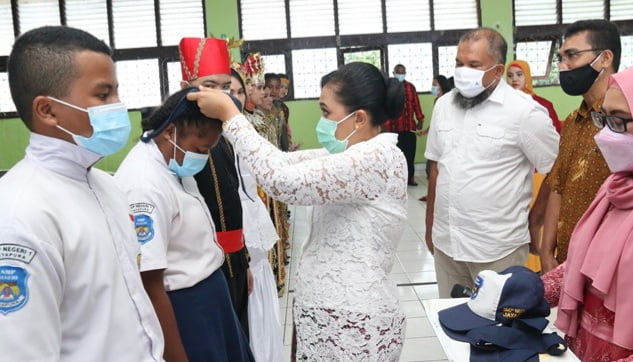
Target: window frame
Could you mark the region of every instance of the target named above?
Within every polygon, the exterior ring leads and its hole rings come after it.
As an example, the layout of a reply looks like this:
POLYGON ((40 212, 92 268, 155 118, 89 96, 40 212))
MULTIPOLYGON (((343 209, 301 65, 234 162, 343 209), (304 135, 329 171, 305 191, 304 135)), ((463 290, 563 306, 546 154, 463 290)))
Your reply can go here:
MULTIPOLYGON (((456 45, 466 29, 446 30, 435 30, 434 17, 434 0, 429 0, 430 30, 391 33, 387 33, 387 23, 386 0, 381 0, 382 24, 382 33, 350 35, 340 35, 339 27, 338 0, 333 0, 335 36, 327 36, 301 37, 291 38, 291 30, 289 4, 290 0, 285 0, 286 26, 287 33, 285 39, 245 40, 242 49, 243 54, 259 52, 263 55, 272 55, 285 54, 286 73, 291 79, 291 86, 289 90, 287 100, 315 100, 319 97, 301 98, 294 98, 294 89, 291 50, 330 48, 337 48, 337 63, 339 67, 343 64, 343 52, 347 49, 351 48, 380 49, 382 56, 383 72, 391 75, 391 70, 386 68, 388 64, 388 45, 393 44, 422 43, 432 43, 433 76, 437 75, 439 70, 438 53, 438 47, 448 45, 456 45)), ((239 33, 242 34, 243 27, 242 14, 242 0, 237 0, 239 33)), ((481 0, 475 0, 477 12, 477 24, 481 27, 481 0)), ((418 91, 418 94, 426 94, 430 91, 418 91)))
MULTIPOLYGON (((563 40, 563 35, 566 28, 572 23, 563 23, 563 0, 556 0, 556 24, 517 26, 514 27, 514 47, 513 52, 516 60, 516 44, 521 42, 542 41, 552 41, 552 48, 550 52, 547 70, 545 76, 533 77, 534 80, 541 80, 550 78, 552 69, 552 64, 553 58, 563 40)), ((626 36, 633 35, 633 19, 625 20, 612 21, 619 29, 621 37, 626 36)), ((611 0, 603 0, 604 6, 604 19, 610 21, 611 12, 610 9, 611 0)), ((516 24, 516 17, 515 6, 516 0, 512 0, 512 9, 513 7, 512 20, 513 24, 516 24)), ((535 84, 534 87, 545 87, 557 85, 559 83, 552 83, 548 84, 535 84)))
MULTIPOLYGON (((113 0, 105 0, 106 4, 107 21, 109 40, 108 44, 112 50, 113 62, 122 61, 148 59, 157 59, 159 68, 160 93, 163 98, 167 95, 169 91, 167 62, 180 61, 178 50, 178 46, 172 45, 166 46, 162 45, 162 40, 160 10, 160 0, 153 0, 154 5, 155 23, 157 46, 153 47, 145 47, 118 49, 114 48, 114 39, 113 0)), ((10 0, 11 7, 14 37, 17 38, 20 34, 20 29, 18 5, 18 0, 10 0)), ((65 0, 58 0, 60 15, 60 22, 62 26, 67 26, 67 21, 65 7, 65 0)), ((203 29, 204 36, 208 36, 206 12, 207 5, 205 0, 198 0, 202 3, 203 25, 203 29)), ((7 72, 8 56, 0 56, 0 72, 7 72)), ((0 112, 0 119, 20 117, 17 112, 0 112)), ((130 108, 127 110, 132 111, 138 110, 145 107, 138 108, 130 108)))

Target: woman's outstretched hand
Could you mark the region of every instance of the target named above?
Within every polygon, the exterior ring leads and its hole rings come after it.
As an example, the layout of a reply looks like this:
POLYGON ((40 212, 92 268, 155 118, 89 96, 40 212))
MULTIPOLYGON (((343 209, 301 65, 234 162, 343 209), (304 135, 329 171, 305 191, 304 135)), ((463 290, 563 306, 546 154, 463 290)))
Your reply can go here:
POLYGON ((200 87, 200 91, 187 94, 187 99, 191 101, 196 101, 198 106, 203 114, 209 118, 218 119, 225 122, 241 112, 238 109, 235 105, 230 96, 221 91, 211 89, 204 87, 200 87))

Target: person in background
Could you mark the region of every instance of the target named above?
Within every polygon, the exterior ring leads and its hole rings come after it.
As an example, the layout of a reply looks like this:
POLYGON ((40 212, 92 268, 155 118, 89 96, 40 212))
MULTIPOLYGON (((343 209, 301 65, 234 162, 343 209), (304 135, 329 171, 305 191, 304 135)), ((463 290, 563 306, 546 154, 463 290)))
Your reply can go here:
POLYGON ((280 81, 280 85, 279 98, 276 102, 277 107, 282 111, 287 131, 288 142, 289 146, 288 151, 294 151, 300 148, 300 143, 292 143, 292 131, 290 127, 289 120, 289 109, 284 100, 287 98, 289 89, 290 81, 289 77, 285 74, 278 74, 280 81))
POLYGON ((284 113, 285 119, 289 121, 289 110, 287 106, 286 106, 284 102, 288 96, 289 88, 290 84, 290 80, 287 74, 278 74, 278 76, 280 80, 279 101, 281 102, 282 106, 281 108, 284 113))
MULTIPOLYGON (((515 60, 508 65, 506 74, 508 83, 515 89, 522 91, 532 96, 535 101, 547 109, 548 113, 553 125, 559 134, 562 126, 554 108, 553 104, 544 98, 536 95, 533 89, 533 85, 530 67, 528 63, 522 60, 515 60)), ((550 190, 548 185, 543 183, 546 175, 535 172, 533 178, 533 196, 531 208, 534 210, 530 215, 533 219, 531 226, 532 237, 538 240, 536 247, 537 251, 540 247, 540 242, 544 220, 546 205, 550 190)), ((527 264, 529 268, 536 272, 540 271, 540 260, 538 256, 530 253, 527 264)))
POLYGON ((381 133, 381 125, 389 118, 396 119, 404 106, 404 90, 402 84, 394 79, 387 80, 374 65, 353 61, 322 77, 320 104, 323 115, 317 126, 318 138, 325 149, 283 152, 260 137, 225 94, 208 90, 191 96, 209 116, 225 120, 225 134, 233 143, 241 161, 251 169, 259 182, 274 197, 293 204, 314 205, 310 236, 303 248, 294 293, 294 320, 297 332, 297 359, 312 361, 398 361, 404 337, 405 318, 398 301, 398 293, 389 276, 395 259, 395 253, 406 222, 407 186, 406 162, 402 153, 396 146, 396 134, 381 133))
MULTIPOLYGON (((234 309, 247 336, 249 332, 248 310, 249 290, 252 290, 252 275, 249 269, 248 252, 244 244, 243 229, 243 212, 240 202, 238 173, 233 148, 225 138, 221 137, 217 145, 209 151, 209 161, 201 171, 194 176, 199 189, 211 213, 213 219, 218 241, 224 252, 224 261, 222 269, 227 281, 234 309)), ((231 83, 230 60, 226 40, 211 38, 183 38, 179 45, 183 81, 181 81, 183 88, 201 86, 212 89, 229 90, 231 83)))
POLYGON ((252 114, 256 113, 257 104, 261 104, 261 99, 265 83, 264 76, 264 69, 263 60, 261 57, 260 53, 251 53, 246 56, 243 63, 239 65, 239 72, 245 75, 247 102, 244 107, 245 112, 252 115, 252 114))
POLYGON ((550 189, 544 223, 543 238, 541 243, 540 260, 543 273, 551 270, 566 259, 569 240, 574 227, 595 196, 598 189, 609 174, 609 169, 593 138, 598 130, 592 125, 591 112, 600 111, 610 74, 616 73, 620 64, 621 46, 620 35, 616 25, 605 20, 582 20, 569 25, 566 29, 563 43, 558 51, 560 84, 564 92, 570 95, 582 95, 582 101, 579 108, 571 113, 564 121, 559 155, 553 168, 545 181, 550 189))
POLYGON ((442 75, 438 75, 433 78, 432 85, 430 90, 431 94, 435 96, 434 103, 438 100, 437 99, 447 93, 454 88, 453 84, 446 77, 442 75))
MULTIPOLYGON (((454 88, 452 82, 448 80, 444 75, 438 75, 433 78, 431 89, 431 94, 435 96, 434 103, 442 96, 447 93, 454 88)), ((428 159, 425 165, 425 172, 428 180, 430 177, 430 172, 434 161, 428 159)), ((419 135, 428 135, 429 128, 419 132, 419 135)), ((428 197, 425 195, 421 197, 420 196, 419 201, 426 202, 428 197)))
POLYGON ((265 86, 270 90, 271 106, 266 105, 266 112, 269 118, 275 124, 279 141, 279 146, 282 151, 288 151, 290 146, 288 131, 288 121, 281 106, 280 97, 281 80, 278 74, 272 73, 265 73, 265 86))
MULTIPOLYGON (((250 256, 250 269, 253 273, 254 283, 253 290, 249 296, 249 305, 248 309, 250 345, 256 361, 281 361, 283 349, 283 333, 280 322, 280 308, 275 279, 271 265, 273 247, 279 238, 266 206, 258 194, 258 187, 254 177, 249 170, 237 158, 238 171, 240 175, 241 185, 239 189, 243 213, 244 237, 250 256)), ((232 68, 230 94, 238 99, 242 104, 246 104, 245 84, 240 74, 232 68)))
POLYGON ((552 103, 546 99, 537 95, 533 89, 533 84, 531 72, 529 64, 525 61, 521 60, 515 60, 507 66, 507 82, 515 89, 520 90, 532 96, 535 101, 546 108, 554 126, 559 134, 560 134, 562 126, 552 103))
POLYGON ((399 64, 394 67, 393 73, 394 77, 404 85, 405 93, 405 101, 404 108, 399 118, 390 120, 383 125, 384 132, 393 132, 398 134, 398 146, 402 151, 407 161, 408 175, 408 185, 413 186, 417 186, 414 175, 414 166, 416 146, 416 137, 415 130, 421 130, 424 118, 415 86, 411 83, 405 80, 406 74, 406 69, 403 64, 399 64), (417 121, 414 120, 414 116, 417 121))
POLYGON ((542 276, 545 287, 545 297, 552 306, 559 305, 555 325, 564 333, 570 349, 583 361, 633 361, 633 325, 630 320, 633 309, 632 283, 630 277, 630 268, 633 262, 633 67, 622 72, 611 75, 608 80, 608 85, 600 111, 592 111, 591 116, 596 126, 602 129, 594 137, 597 145, 605 159, 611 173, 600 188, 595 198, 577 224, 571 236, 567 260, 542 276))
MULTIPOLYGON (((243 77, 245 81, 247 92, 247 105, 251 104, 251 96, 260 98, 256 102, 258 106, 254 106, 251 110, 245 106, 243 113, 258 133, 272 144, 278 147, 279 143, 276 130, 273 123, 269 121, 266 116, 260 108, 262 104, 264 81, 264 68, 263 61, 259 53, 252 53, 247 55, 243 63, 239 65, 238 71, 243 77)), ((279 296, 283 295, 286 285, 286 271, 285 267, 286 259, 286 247, 289 242, 289 227, 287 209, 286 205, 272 198, 259 186, 258 191, 259 196, 263 200, 269 211, 277 232, 279 239, 269 256, 277 282, 277 288, 279 296)))
POLYGON ((449 297, 451 288, 456 284, 471 286, 481 270, 501 271, 510 266, 524 264, 533 241, 530 236, 528 210, 531 197, 531 179, 535 168, 544 173, 549 172, 557 155, 559 138, 545 110, 524 93, 513 90, 503 79, 507 49, 507 42, 496 30, 488 28, 477 28, 466 32, 459 40, 456 58, 455 79, 456 89, 438 99, 434 108, 425 157, 436 162, 432 164, 429 183, 425 238, 429 251, 433 253, 440 297, 449 297))
POLYGON ((17 110, 30 134, 26 155, 0 179, 0 346, 3 361, 114 361, 135 362, 162 361, 164 342, 158 320, 141 282, 137 263, 139 252, 125 197, 110 175, 93 167, 99 160, 120 150, 127 143, 131 127, 127 109, 119 100, 117 79, 111 50, 104 42, 81 30, 64 26, 47 26, 28 31, 17 38, 8 59, 9 88, 17 110))
POLYGON ((225 259, 223 250, 218 242, 212 216, 193 176, 202 170, 209 161, 209 150, 218 144, 222 133, 220 122, 203 116, 195 103, 187 100, 186 95, 198 88, 187 88, 174 93, 142 124, 143 132, 141 139, 126 156, 114 177, 127 193, 130 213, 134 215, 138 243, 142 246, 139 261, 143 283, 161 323, 166 342, 164 359, 168 361, 253 361, 246 336, 233 308, 226 279, 221 269, 225 259))

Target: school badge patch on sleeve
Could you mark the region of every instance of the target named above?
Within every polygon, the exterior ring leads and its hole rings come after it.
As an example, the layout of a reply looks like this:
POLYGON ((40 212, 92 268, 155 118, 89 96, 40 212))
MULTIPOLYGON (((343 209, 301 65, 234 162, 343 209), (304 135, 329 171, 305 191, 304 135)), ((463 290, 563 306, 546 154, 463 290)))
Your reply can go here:
POLYGON ((27 282, 28 284, 29 274, 24 268, 2 265, 4 266, 0 266, 0 313, 6 315, 22 308, 26 305, 29 296, 27 282))
POLYGON ((154 238, 154 229, 153 222, 152 218, 148 215, 144 214, 135 214, 134 217, 134 221, 138 242, 142 245, 150 241, 154 238))

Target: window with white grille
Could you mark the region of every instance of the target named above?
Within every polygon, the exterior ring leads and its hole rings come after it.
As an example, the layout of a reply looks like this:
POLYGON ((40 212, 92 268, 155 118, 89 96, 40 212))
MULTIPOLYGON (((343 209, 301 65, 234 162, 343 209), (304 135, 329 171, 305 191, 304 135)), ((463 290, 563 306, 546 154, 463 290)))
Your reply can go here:
POLYGON ((15 112, 16 110, 15 106, 12 100, 10 93, 8 78, 8 74, 5 72, 0 72, 0 112, 15 112))
POLYGON ((116 62, 117 77, 119 82, 119 96, 122 102, 126 104, 128 108, 139 108, 147 106, 157 106, 161 104, 160 79, 159 74, 158 59, 143 59, 141 60, 136 60, 120 61, 116 62))
POLYGON ((610 20, 614 21, 621 20, 633 20, 633 1, 629 0, 611 0, 610 5, 610 20))
POLYGON ((448 78, 453 77, 456 63, 457 45, 452 46, 442 46, 438 47, 439 74, 443 75, 448 78))
POLYGON ((531 74, 533 78, 547 76, 548 66, 551 62, 552 46, 552 41, 536 41, 532 42, 518 42, 516 45, 516 59, 526 61, 530 66, 531 74))
POLYGON ((243 38, 247 40, 261 40, 268 39, 287 38, 287 33, 285 7, 285 0, 240 0, 241 24, 243 38))
POLYGON ((557 20, 557 0, 514 0, 515 25, 518 26, 537 25, 556 24, 557 20))
POLYGON ((157 46, 157 36, 155 23, 154 0, 112 0, 114 33, 114 44, 115 48, 120 49, 142 47, 152 47, 157 46))
MULTIPOLYGON (((334 14, 334 6, 332 0, 294 0, 289 2, 290 18, 291 37, 295 38, 302 37, 324 36, 335 35, 334 14)), ((285 18, 282 20, 285 22, 285 18)))
POLYGON ((9 0, 0 0, 0 56, 5 56, 9 54, 11 50, 11 47, 14 41, 14 36, 13 23, 11 9, 11 5, 9 0))
POLYGON ((621 49, 622 49, 620 66, 619 69, 621 71, 633 67, 633 35, 626 36, 621 36, 621 49))
MULTIPOLYGON (((173 94, 181 89, 182 74, 181 67, 181 63, 178 61, 167 62, 168 91, 168 95, 173 94)), ((162 98, 166 98, 165 96, 162 98)))
MULTIPOLYGON (((66 25, 85 30, 112 47, 118 70, 117 76, 121 87, 122 98, 127 98, 127 104, 130 109, 158 105, 165 94, 180 90, 180 63, 172 61, 179 58, 176 47, 182 37, 205 37, 204 1, 209 0, 18 0, 14 2, 9 0, 0 0, 0 73, 5 72, 4 78, 0 77, 0 88, 4 89, 0 95, 0 116, 14 116, 7 113, 16 111, 7 93, 6 66, 6 59, 15 40, 14 33, 14 22, 20 34, 35 28, 46 25, 66 25), (107 16, 110 12, 112 16, 111 24, 107 16), (161 78, 160 74, 168 75, 161 78)), ((276 0, 265 0, 269 3, 276 0)))
POLYGON ((161 35, 162 45, 178 45, 180 41, 183 37, 205 37, 204 24, 204 17, 202 2, 198 0, 196 1, 170 0, 161 0, 159 4, 160 8, 160 15, 161 35))
POLYGON ((386 1, 387 32, 392 33, 398 32, 419 31, 426 31, 431 30, 430 21, 430 7, 428 1, 393 0, 386 1))
POLYGON ((101 0, 65 0, 64 4, 65 8, 67 25, 87 31, 99 39, 103 40, 106 44, 110 43, 108 28, 107 10, 106 3, 101 0))
POLYGON ((444 0, 433 0, 434 6, 434 23, 436 30, 461 29, 470 29, 478 27, 479 21, 477 7, 477 2, 472 0, 452 0, 448 1, 444 0))
POLYGON ((20 33, 23 33, 35 28, 47 25, 60 25, 61 23, 59 9, 59 2, 56 0, 18 0, 17 4, 18 8, 19 25, 20 33))
POLYGON ((341 35, 350 34, 360 34, 383 33, 381 2, 380 0, 338 0, 338 5, 339 27, 341 35))
POLYGON ((426 92, 430 91, 433 75, 432 43, 415 43, 413 44, 392 44, 388 45, 388 66, 389 76, 392 76, 393 70, 396 65, 401 64, 406 67, 406 80, 413 84, 418 92, 426 92))
POLYGON ((601 19, 605 17, 604 10, 604 0, 564 0, 562 3, 562 8, 563 24, 570 24, 578 20, 595 19, 601 19))
POLYGON ((272 73, 281 74, 286 73, 285 56, 282 54, 275 55, 262 55, 264 70, 267 73, 272 73))
POLYGON ((322 77, 328 73, 337 69, 337 48, 325 48, 323 49, 310 49, 296 50, 292 51, 293 74, 292 78, 294 86, 294 93, 296 98, 319 98, 321 89, 320 82, 322 77))

